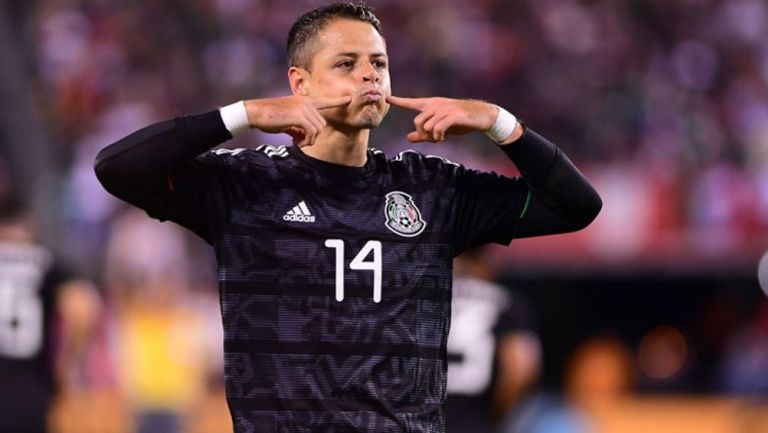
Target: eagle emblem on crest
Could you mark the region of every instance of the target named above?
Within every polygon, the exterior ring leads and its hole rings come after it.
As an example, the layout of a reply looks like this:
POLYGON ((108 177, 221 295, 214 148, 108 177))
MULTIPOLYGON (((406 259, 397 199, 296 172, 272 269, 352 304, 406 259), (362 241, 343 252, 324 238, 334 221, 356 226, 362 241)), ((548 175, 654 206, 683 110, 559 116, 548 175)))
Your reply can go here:
POLYGON ((398 235, 408 237, 413 237, 419 235, 424 229, 426 225, 417 206, 415 205, 411 196, 401 191, 392 191, 386 195, 387 200, 385 206, 386 227, 398 235))

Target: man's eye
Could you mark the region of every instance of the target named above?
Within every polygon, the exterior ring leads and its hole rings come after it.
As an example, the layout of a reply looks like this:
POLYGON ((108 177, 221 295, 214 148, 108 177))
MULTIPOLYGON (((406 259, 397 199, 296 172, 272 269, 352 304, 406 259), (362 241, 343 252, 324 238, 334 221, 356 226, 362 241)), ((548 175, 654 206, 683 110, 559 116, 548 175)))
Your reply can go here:
POLYGON ((375 67, 380 68, 386 68, 387 66, 386 62, 384 61, 375 61, 374 64, 375 67))
POLYGON ((349 61, 344 61, 339 63, 336 65, 337 67, 348 68, 352 67, 353 63, 351 60, 347 60, 349 61))

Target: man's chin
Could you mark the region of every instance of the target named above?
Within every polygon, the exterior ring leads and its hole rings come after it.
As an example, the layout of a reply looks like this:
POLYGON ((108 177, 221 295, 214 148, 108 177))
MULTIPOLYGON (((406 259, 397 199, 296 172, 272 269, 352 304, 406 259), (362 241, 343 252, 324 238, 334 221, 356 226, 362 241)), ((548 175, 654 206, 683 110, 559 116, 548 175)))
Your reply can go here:
POLYGON ((371 129, 377 127, 383 121, 382 116, 378 115, 376 116, 364 116, 361 118, 356 126, 362 129, 371 129))
POLYGON ((354 118, 344 122, 346 127, 354 129, 371 129, 377 127, 382 121, 384 116, 380 113, 376 112, 369 112, 365 113, 362 113, 354 118))
POLYGON ((374 128, 378 126, 383 120, 387 113, 388 109, 384 107, 371 106, 365 106, 359 115, 357 124, 362 128, 374 128))
POLYGON ((377 127, 382 122, 388 111, 388 107, 379 108, 374 106, 366 106, 360 111, 350 116, 346 116, 342 118, 335 119, 327 118, 326 119, 331 126, 340 130, 354 130, 371 129, 377 127))

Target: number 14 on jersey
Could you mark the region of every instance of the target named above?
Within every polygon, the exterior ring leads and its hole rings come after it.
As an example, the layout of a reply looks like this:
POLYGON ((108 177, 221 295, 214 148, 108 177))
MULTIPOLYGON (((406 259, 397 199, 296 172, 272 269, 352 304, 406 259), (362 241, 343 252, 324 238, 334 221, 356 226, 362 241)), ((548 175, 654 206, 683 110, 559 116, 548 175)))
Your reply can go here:
MULTIPOLYGON (((373 301, 377 303, 381 301, 382 271, 382 250, 381 241, 369 240, 365 244, 350 263, 349 266, 351 270, 367 270, 373 272, 373 301), (365 261, 372 251, 372 260, 365 261)), ((326 239, 325 246, 335 250, 335 299, 340 302, 344 300, 344 274, 345 242, 340 239, 326 239)))

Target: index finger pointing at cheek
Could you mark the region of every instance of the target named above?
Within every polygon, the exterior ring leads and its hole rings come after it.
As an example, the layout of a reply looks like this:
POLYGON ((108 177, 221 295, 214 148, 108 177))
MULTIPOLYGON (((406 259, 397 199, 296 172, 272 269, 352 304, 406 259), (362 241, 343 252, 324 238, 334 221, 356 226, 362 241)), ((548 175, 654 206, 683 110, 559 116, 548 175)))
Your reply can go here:
POLYGON ((399 107, 413 110, 418 111, 422 111, 428 104, 428 100, 425 98, 408 98, 398 97, 390 95, 386 97, 386 101, 391 104, 399 107))
POLYGON ((348 95, 347 96, 333 97, 320 97, 312 98, 311 102, 316 109, 322 109, 338 107, 344 106, 348 105, 351 101, 352 97, 348 95))

